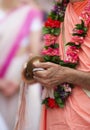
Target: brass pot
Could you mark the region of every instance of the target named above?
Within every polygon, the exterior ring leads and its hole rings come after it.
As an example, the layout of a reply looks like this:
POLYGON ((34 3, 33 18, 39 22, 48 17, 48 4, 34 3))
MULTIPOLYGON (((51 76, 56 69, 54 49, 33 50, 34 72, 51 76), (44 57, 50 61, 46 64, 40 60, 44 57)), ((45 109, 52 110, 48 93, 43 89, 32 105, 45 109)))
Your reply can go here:
POLYGON ((39 56, 36 56, 34 57, 27 62, 24 67, 22 74, 22 78, 25 83, 30 83, 34 81, 33 76, 33 70, 36 69, 33 64, 36 63, 40 62, 44 62, 44 61, 43 57, 39 56))

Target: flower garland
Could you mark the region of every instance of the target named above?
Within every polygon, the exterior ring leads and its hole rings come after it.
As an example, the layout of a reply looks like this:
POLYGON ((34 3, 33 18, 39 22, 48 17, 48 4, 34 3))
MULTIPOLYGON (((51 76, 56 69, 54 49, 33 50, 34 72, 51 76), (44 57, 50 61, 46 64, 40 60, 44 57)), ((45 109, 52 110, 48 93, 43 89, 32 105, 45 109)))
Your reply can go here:
MULTIPOLYGON (((67 5, 69 1, 70 0, 64 0, 61 2, 59 0, 55 1, 55 5, 48 17, 47 21, 45 23, 45 27, 44 25, 43 32, 44 36, 45 46, 42 53, 43 53, 44 60, 47 62, 52 62, 58 64, 62 66, 73 68, 75 69, 79 62, 79 58, 78 53, 80 50, 81 46, 84 42, 84 40, 87 34, 88 28, 90 21, 90 0, 87 5, 79 17, 79 18, 81 21, 81 23, 80 24, 76 24, 73 30, 72 29, 72 34, 71 41, 67 43, 66 42, 66 46, 68 46, 66 53, 66 57, 65 61, 61 60, 59 54, 59 43, 58 45, 57 40, 60 34, 60 26, 61 24, 64 20, 65 12, 67 5)), ((64 107, 66 100, 71 93, 72 91, 73 85, 68 83, 64 83, 59 85, 54 89, 54 98, 50 98, 50 97, 44 99, 43 102, 47 107, 52 108, 60 107, 64 107)))

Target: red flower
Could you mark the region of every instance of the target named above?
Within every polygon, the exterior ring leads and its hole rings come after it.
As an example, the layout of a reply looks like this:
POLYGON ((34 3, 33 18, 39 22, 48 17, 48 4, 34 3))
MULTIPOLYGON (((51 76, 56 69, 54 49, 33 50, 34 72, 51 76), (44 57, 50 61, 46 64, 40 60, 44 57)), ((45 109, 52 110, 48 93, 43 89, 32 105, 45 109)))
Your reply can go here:
POLYGON ((73 33, 82 34, 84 33, 84 30, 80 29, 74 29, 73 31, 75 32, 73 33))
POLYGON ((57 108, 58 106, 53 98, 48 98, 48 106, 51 108, 57 108))
POLYGON ((58 28, 60 27, 60 21, 57 20, 53 20, 50 18, 49 17, 45 23, 45 27, 58 28))
POLYGON ((58 48, 54 49, 49 47, 48 49, 43 49, 42 53, 43 55, 54 56, 59 56, 59 49, 58 48))

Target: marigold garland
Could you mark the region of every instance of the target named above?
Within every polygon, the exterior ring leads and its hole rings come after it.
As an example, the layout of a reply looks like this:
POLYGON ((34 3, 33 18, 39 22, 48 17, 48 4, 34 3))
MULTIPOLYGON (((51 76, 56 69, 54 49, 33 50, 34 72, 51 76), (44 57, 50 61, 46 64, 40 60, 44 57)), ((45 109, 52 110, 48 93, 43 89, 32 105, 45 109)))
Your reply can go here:
MULTIPOLYGON (((60 59, 59 52, 59 44, 57 42, 58 37, 60 34, 60 26, 61 24, 64 20, 65 11, 68 3, 69 3, 69 0, 64 0, 61 2, 58 0, 56 0, 55 3, 55 4, 49 15, 44 27, 43 30, 45 45, 45 46, 42 53, 43 53, 44 60, 47 62, 52 62, 58 64, 62 66, 69 67, 75 69, 75 68, 79 63, 79 58, 78 53, 80 50, 81 46, 84 42, 84 40, 87 34, 88 28, 90 21, 90 0, 89 0, 87 5, 79 17, 79 18, 81 21, 81 23, 75 25, 74 29, 72 31, 72 36, 70 42, 66 43, 67 48, 66 55, 66 59, 64 61, 60 59)), ((44 99, 43 102, 44 105, 45 103, 47 107, 52 108, 60 107, 64 107, 66 100, 71 93, 72 91, 73 85, 68 83, 64 83, 59 85, 54 89, 54 99, 49 97, 44 99)))

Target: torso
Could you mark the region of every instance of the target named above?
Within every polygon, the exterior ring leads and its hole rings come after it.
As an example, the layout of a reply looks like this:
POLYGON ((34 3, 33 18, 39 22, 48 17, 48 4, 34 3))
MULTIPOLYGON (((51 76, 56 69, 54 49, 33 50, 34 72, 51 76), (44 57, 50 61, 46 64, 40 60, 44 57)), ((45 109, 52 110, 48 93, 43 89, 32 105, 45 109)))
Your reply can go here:
MULTIPOLYGON (((89 58, 90 58, 88 55, 88 51, 90 51, 89 44, 88 39, 89 41, 90 35, 90 28, 89 28, 87 36, 86 41, 81 47, 82 48, 79 54, 80 56, 79 55, 80 61, 80 62, 77 68, 79 70, 83 71, 90 72, 90 67, 89 65, 90 63, 89 64, 90 60, 89 58), (85 63, 86 61, 85 66, 83 62, 82 64, 82 60, 83 58, 81 60, 81 56, 82 58, 83 56, 85 60, 86 58, 86 60, 85 63)), ((78 20, 81 13, 84 8, 84 4, 85 6, 88 2, 88 0, 85 0, 85 1, 73 3, 72 6, 76 14, 77 16, 78 14, 78 20)), ((64 24, 62 24, 62 38, 64 45, 63 44, 61 50, 63 47, 63 52, 61 53, 64 53, 60 55, 62 55, 62 59, 65 58, 65 51, 66 49, 65 44, 68 42, 66 42, 68 38, 67 37, 70 37, 70 33, 69 36, 66 37, 65 35, 65 30, 66 28, 67 31, 67 27, 65 28, 64 28, 64 24)), ((90 91, 83 89, 83 90, 90 98, 90 91)), ((68 28, 72 28, 70 27, 69 26, 69 25, 72 26, 72 22, 71 20, 71 24, 68 25, 68 27, 68 28)), ((72 32, 73 27, 71 30, 71 34, 72 32)), ((69 40, 68 43, 70 40, 69 38, 69 40)))

